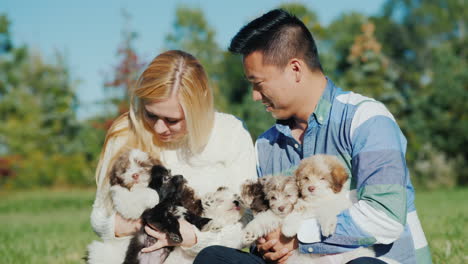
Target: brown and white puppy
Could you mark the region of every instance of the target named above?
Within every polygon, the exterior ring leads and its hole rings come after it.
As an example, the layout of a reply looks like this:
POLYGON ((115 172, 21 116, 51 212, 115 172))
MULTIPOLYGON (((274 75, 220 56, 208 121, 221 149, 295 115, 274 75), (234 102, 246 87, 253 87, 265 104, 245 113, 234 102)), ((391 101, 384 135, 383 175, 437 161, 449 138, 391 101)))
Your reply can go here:
POLYGON ((159 160, 152 157, 149 154, 138 149, 130 149, 130 150, 123 152, 115 161, 109 173, 110 186, 119 185, 126 188, 130 190, 134 187, 147 187, 151 178, 151 170, 154 165, 160 165, 161 163, 159 160))
MULTIPOLYGON (((338 214, 352 205, 349 195, 348 189, 345 185, 348 179, 348 174, 345 168, 336 156, 320 154, 302 160, 299 166, 295 172, 295 176, 300 195, 293 212, 284 219, 282 228, 282 232, 286 237, 291 237, 297 234, 301 221, 307 219, 312 218, 316 218, 320 226, 321 232, 323 236, 329 236, 335 232, 338 214)), ((345 253, 332 255, 302 254, 297 253, 288 258, 288 263, 331 263, 346 263, 358 257, 374 257, 375 253, 372 248, 364 248, 362 247, 345 253)))
POLYGON ((244 185, 243 192, 244 196, 250 190, 258 188, 259 182, 262 186, 262 193, 258 190, 253 197, 247 195, 244 199, 251 201, 251 205, 259 206, 259 208, 251 208, 254 214, 254 219, 244 228, 244 243, 249 244, 253 242, 258 238, 263 236, 280 227, 284 218, 293 211, 296 202, 298 198, 298 191, 295 178, 291 176, 270 176, 263 179, 263 178, 257 182, 249 185, 244 185), (259 201, 263 197, 265 201, 259 201), (267 210, 262 209, 267 206, 267 210))
POLYGON ((162 164, 159 160, 152 157, 149 154, 138 149, 131 149, 122 153, 115 161, 109 173, 110 190, 110 194, 113 208, 126 219, 139 219, 144 210, 154 207, 159 201, 158 193, 153 189, 148 187, 151 180, 151 171, 153 166, 162 164))
POLYGON ((337 157, 331 155, 319 154, 302 160, 295 172, 296 182, 299 190, 300 196, 293 214, 286 218, 282 230, 283 234, 289 237, 296 235, 300 220, 310 218, 316 218, 321 226, 321 231, 323 236, 328 236, 335 232, 336 224, 336 216, 343 210, 350 207, 352 204, 348 196, 347 188, 343 188, 347 181, 348 177, 348 173, 337 157))
MULTIPOLYGON (((122 153, 114 162, 108 175, 110 186, 109 192, 106 197, 106 206, 110 215, 114 210, 126 219, 138 219, 144 211, 155 206, 159 201, 159 196, 155 188, 148 185, 154 185, 154 179, 164 177, 155 173, 158 168, 163 168, 159 160, 152 158, 149 154, 137 149, 131 149, 122 153)), ((88 245, 88 251, 85 259, 88 264, 124 263, 128 246, 130 242, 130 237, 120 239, 101 241, 94 241, 88 245)), ((103 190, 99 193, 105 193, 103 190)))

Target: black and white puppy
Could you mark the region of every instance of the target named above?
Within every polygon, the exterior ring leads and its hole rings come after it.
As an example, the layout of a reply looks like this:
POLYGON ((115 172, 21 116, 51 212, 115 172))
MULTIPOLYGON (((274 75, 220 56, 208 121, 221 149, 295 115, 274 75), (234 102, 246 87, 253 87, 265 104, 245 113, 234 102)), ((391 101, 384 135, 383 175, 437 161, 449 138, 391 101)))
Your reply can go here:
MULTIPOLYGON (((188 186, 185 178, 181 175, 171 175, 170 171, 162 166, 154 166, 152 169, 152 179, 149 185, 150 188, 154 188, 158 193, 160 198, 160 202, 152 208, 145 211, 142 215, 142 223, 167 234, 172 241, 180 244, 183 240, 179 230, 180 226, 178 221, 182 217, 190 223, 200 229, 212 219, 202 217, 203 209, 201 199, 195 196, 194 190, 188 186)), ((140 253, 141 249, 149 246, 155 242, 154 238, 148 237, 143 228, 131 239, 125 258, 124 264, 131 264, 145 262, 144 258, 151 256, 146 253, 140 253)))
MULTIPOLYGON (((240 200, 238 195, 226 187, 219 187, 216 191, 205 194, 202 198, 203 210, 203 217, 213 219, 200 230, 203 232, 229 232, 229 236, 223 236, 223 239, 219 243, 224 246, 238 249, 242 248, 242 230, 244 223, 241 221, 244 213, 244 208, 240 200)), ((163 264, 188 264, 193 263, 195 256, 190 255, 179 247, 176 247, 169 255, 163 264)))

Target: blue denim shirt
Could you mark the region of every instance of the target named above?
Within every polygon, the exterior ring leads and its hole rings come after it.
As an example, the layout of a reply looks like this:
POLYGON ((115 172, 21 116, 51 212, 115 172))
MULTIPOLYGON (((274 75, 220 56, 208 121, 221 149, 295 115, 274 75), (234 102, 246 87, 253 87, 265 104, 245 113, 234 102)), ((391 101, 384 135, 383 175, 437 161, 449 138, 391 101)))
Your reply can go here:
POLYGON ((302 159, 315 154, 328 154, 337 156, 346 166, 351 176, 349 185, 352 197, 358 201, 350 208, 338 214, 337 228, 334 234, 315 243, 300 243, 299 249, 301 253, 334 254, 348 251, 361 246, 373 246, 378 256, 384 256, 405 263, 431 263, 430 252, 414 207, 414 193, 405 159, 406 140, 395 120, 383 104, 370 98, 351 92, 346 92, 337 87, 327 77, 327 85, 313 113, 308 120, 308 125, 303 138, 303 145, 296 141, 292 136, 288 121, 279 121, 256 140, 258 177, 281 174, 291 175, 302 159))

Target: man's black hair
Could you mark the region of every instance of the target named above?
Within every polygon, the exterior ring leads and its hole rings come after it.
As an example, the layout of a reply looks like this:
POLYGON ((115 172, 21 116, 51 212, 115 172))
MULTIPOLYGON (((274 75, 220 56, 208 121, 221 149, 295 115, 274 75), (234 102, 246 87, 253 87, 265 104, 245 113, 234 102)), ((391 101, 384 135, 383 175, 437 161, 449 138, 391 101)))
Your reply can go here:
POLYGON ((285 67, 289 60, 295 57, 303 59, 311 70, 322 70, 315 42, 310 32, 301 20, 282 9, 275 9, 250 22, 241 29, 232 40, 228 51, 246 56, 255 51, 261 51, 263 54, 263 62, 266 64, 271 64, 281 68, 285 67))

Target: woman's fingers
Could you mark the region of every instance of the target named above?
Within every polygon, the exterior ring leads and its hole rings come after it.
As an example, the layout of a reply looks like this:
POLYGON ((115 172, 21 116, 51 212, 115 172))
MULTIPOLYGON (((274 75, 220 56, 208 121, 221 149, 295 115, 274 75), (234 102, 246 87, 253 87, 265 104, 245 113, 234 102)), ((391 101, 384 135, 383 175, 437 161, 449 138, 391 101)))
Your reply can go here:
POLYGON ((142 249, 141 252, 144 253, 148 253, 159 249, 165 246, 161 246, 159 239, 156 243, 148 247, 142 249))
POLYGON ((141 226, 141 219, 132 220, 123 218, 119 213, 116 213, 115 218, 115 228, 114 232, 116 237, 128 236, 133 234, 139 230, 140 230, 141 226))
POLYGON ((158 231, 159 230, 152 229, 151 227, 147 226, 144 227, 146 233, 150 236, 156 238, 157 242, 154 244, 148 247, 142 249, 141 252, 146 253, 151 252, 164 247, 169 246, 168 239, 166 234, 158 231))
POLYGON ((146 225, 144 228, 146 233, 151 236, 159 240, 165 239, 166 238, 166 234, 152 228, 146 225))

